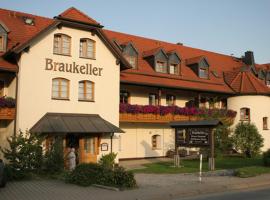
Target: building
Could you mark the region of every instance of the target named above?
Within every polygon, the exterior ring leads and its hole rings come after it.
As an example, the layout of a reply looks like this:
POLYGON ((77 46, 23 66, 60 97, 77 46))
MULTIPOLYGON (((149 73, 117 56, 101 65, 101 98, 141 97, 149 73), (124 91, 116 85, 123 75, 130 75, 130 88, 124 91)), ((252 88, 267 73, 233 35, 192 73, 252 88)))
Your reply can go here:
MULTIPOLYGON (((101 155, 110 151, 117 152, 119 159, 152 157, 165 156, 168 151, 174 148, 174 131, 169 125, 169 121, 184 119, 171 115, 161 116, 158 112, 149 118, 139 112, 131 114, 128 118, 127 113, 119 111, 119 102, 124 106, 130 106, 133 110, 142 107, 153 113, 155 109, 171 109, 177 107, 196 107, 209 109, 232 110, 237 112, 233 126, 240 121, 254 122, 265 139, 264 150, 270 147, 268 120, 270 116, 270 64, 256 64, 252 52, 248 50, 242 58, 234 57, 185 46, 181 43, 175 44, 107 30, 96 21, 75 8, 70 8, 52 19, 15 11, 0 9, 0 50, 1 54, 0 67, 0 95, 12 97, 16 100, 16 108, 9 108, 1 115, 0 144, 5 147, 5 138, 21 130, 28 130, 39 133, 46 134, 48 138, 45 145, 49 146, 55 135, 62 135, 65 147, 74 146, 78 149, 81 162, 96 162, 101 155), (114 134, 123 130, 124 134, 114 134)), ((192 118, 191 114, 187 114, 183 117, 192 118)))

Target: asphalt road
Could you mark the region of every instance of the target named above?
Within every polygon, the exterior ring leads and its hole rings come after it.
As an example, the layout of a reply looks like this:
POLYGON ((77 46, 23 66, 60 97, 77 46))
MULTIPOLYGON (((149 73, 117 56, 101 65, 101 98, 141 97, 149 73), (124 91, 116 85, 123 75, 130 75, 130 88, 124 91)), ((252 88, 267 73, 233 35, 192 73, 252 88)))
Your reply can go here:
POLYGON ((222 193, 209 195, 203 195, 195 197, 188 198, 184 198, 176 199, 174 200, 270 200, 270 188, 265 188, 261 189, 255 189, 247 191, 238 191, 222 193))

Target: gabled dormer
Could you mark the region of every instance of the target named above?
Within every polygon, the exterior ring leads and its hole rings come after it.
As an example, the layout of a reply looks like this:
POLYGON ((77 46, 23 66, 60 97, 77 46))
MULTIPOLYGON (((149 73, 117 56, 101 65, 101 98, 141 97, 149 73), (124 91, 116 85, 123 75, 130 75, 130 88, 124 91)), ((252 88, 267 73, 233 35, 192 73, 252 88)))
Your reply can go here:
POLYGON ((206 57, 202 56, 196 56, 198 57, 194 57, 187 59, 186 60, 186 65, 190 67, 194 72, 195 73, 196 73, 198 77, 206 79, 209 79, 209 69, 210 65, 206 57))
POLYGON ((168 53, 167 51, 168 61, 168 72, 169 74, 180 75, 181 73, 181 61, 180 57, 176 51, 169 51, 168 53))
POLYGON ((150 64, 156 72, 164 73, 168 73, 168 57, 164 50, 161 48, 157 48, 146 51, 143 54, 144 59, 146 59, 149 64, 150 62, 150 64))
POLYGON ((126 59, 132 67, 133 69, 137 69, 138 67, 138 51, 132 43, 133 42, 126 42, 128 43, 124 43, 120 45, 122 49, 123 54, 126 59))
POLYGON ((6 27, 4 23, 0 21, 0 53, 6 52, 7 46, 7 42, 9 29, 6 27))

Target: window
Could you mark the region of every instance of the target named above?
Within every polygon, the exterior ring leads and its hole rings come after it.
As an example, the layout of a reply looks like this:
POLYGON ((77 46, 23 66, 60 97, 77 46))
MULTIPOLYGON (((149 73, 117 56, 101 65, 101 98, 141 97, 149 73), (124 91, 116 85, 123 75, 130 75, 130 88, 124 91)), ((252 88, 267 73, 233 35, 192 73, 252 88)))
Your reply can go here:
POLYGON ((206 101, 207 103, 206 98, 202 97, 201 97, 200 100, 199 104, 199 108, 206 108, 206 101))
POLYGON ((161 136, 159 135, 153 135, 152 138, 152 148, 155 149, 161 149, 161 136))
POLYGON ((79 90, 78 99, 84 101, 94 101, 94 83, 90 81, 86 80, 82 81, 80 81, 79 84, 79 90))
POLYGON ((55 34, 54 37, 54 47, 53 51, 55 54, 70 55, 71 53, 71 37, 63 34, 55 34))
POLYGON ((149 105, 158 105, 158 95, 156 94, 149 94, 149 105))
POLYGON ((85 152, 88 153, 92 154, 96 154, 96 150, 95 147, 96 143, 95 142, 95 138, 93 137, 87 137, 89 138, 85 138, 84 147, 85 152))
POLYGON ((179 65, 177 64, 170 64, 169 69, 169 73, 172 74, 176 74, 174 75, 178 74, 178 69, 179 65))
POLYGON ((171 106, 175 105, 176 97, 175 95, 166 95, 166 105, 171 106))
POLYGON ((4 36, 2 35, 0 35, 0 49, 1 53, 3 51, 5 51, 5 43, 4 36))
POLYGON ((80 42, 80 57, 89 58, 90 58, 94 59, 95 57, 95 41, 90 39, 81 39, 80 42))
POLYGON ((62 78, 55 78, 54 80, 53 78, 52 85, 52 98, 55 99, 69 99, 69 80, 62 78))
POLYGON ((226 109, 227 107, 227 99, 222 99, 221 102, 221 107, 222 109, 226 109))
POLYGON ((1 81, 0 79, 0 97, 3 97, 4 95, 4 81, 1 81))
POLYGON ((129 102, 129 92, 125 91, 126 90, 121 90, 120 93, 120 103, 123 103, 128 104, 129 102))
POLYGON ((268 117, 263 117, 263 130, 268 130, 268 117))
POLYGON ((156 72, 167 73, 167 66, 166 62, 157 61, 156 64, 156 72))
POLYGON ((124 55, 124 56, 129 63, 132 67, 134 69, 138 68, 137 67, 137 57, 135 56, 128 55, 124 55))
POLYGON ((245 121, 250 121, 250 109, 248 108, 241 108, 240 111, 240 120, 245 121))
POLYGON ((208 68, 204 68, 200 67, 199 70, 199 77, 202 78, 206 78, 207 79, 209 74, 208 73, 208 68))
POLYGON ((270 87, 270 80, 267 80, 266 83, 267 86, 270 87))

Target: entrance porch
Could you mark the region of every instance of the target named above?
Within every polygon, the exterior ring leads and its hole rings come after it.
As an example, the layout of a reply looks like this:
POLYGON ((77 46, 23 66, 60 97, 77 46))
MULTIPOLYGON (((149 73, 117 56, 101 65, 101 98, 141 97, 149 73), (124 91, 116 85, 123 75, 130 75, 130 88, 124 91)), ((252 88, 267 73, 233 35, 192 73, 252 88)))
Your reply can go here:
POLYGON ((75 150, 77 161, 76 159, 77 164, 82 163, 87 163, 91 162, 96 163, 101 155, 101 149, 105 154, 112 152, 113 139, 114 133, 123 133, 123 131, 119 128, 107 121, 102 118, 98 115, 88 114, 80 114, 58 113, 46 113, 30 130, 31 133, 41 134, 46 136, 46 149, 49 149, 53 143, 56 137, 61 137, 63 141, 64 156, 68 154, 71 148, 74 148, 75 150), (101 141, 104 140, 105 142, 101 141))

